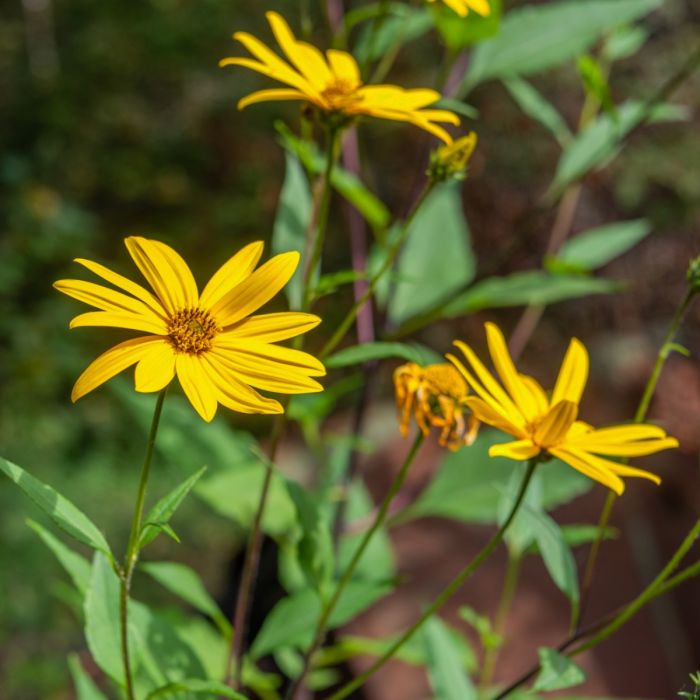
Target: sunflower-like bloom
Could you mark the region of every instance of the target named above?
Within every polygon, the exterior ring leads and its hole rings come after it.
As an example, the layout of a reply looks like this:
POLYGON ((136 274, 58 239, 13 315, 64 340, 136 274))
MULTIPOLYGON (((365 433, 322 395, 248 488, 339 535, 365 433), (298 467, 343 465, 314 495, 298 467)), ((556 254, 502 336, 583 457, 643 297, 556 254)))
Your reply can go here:
POLYGON ((284 410, 278 401, 261 395, 254 388, 286 394, 317 392, 324 388, 311 377, 325 375, 323 364, 309 354, 273 344, 313 329, 321 320, 312 314, 287 312, 251 315, 274 296, 288 281, 297 267, 300 254, 293 252, 277 255, 255 270, 263 251, 263 242, 251 243, 238 252, 215 273, 200 294, 190 269, 177 252, 161 242, 138 237, 129 237, 124 240, 132 259, 151 287, 153 292, 93 261, 79 259, 75 261, 121 291, 90 282, 72 279, 56 281, 54 288, 98 309, 73 318, 69 327, 100 326, 124 328, 147 333, 114 346, 95 360, 76 381, 71 397, 74 402, 135 363, 135 389, 140 392, 153 392, 164 389, 176 374, 188 400, 204 420, 212 421, 219 403, 241 413, 280 413, 284 410))
POLYGON ((255 58, 230 57, 220 61, 219 66, 237 65, 251 69, 289 86, 285 88, 266 89, 252 93, 239 101, 238 108, 242 109, 254 103, 282 100, 301 100, 314 105, 323 112, 347 118, 362 115, 411 123, 435 135, 446 143, 451 143, 452 139, 445 129, 439 126, 435 122, 459 125, 459 117, 447 110, 425 108, 441 98, 441 94, 431 89, 405 89, 392 85, 363 85, 358 65, 352 55, 343 51, 331 49, 324 54, 312 45, 296 39, 284 18, 274 12, 267 12, 266 16, 276 39, 289 62, 285 61, 254 36, 244 32, 238 32, 233 35, 255 58))
MULTIPOLYGON (((488 0, 440 0, 449 8, 462 17, 466 17, 471 9, 484 17, 490 14, 490 8, 488 0)), ((428 2, 434 3, 437 0, 428 0, 428 2)))
POLYGON ((657 475, 607 459, 603 457, 634 457, 652 454, 665 449, 677 447, 679 443, 659 427, 647 424, 621 425, 597 429, 577 419, 580 400, 587 380, 589 363, 588 353, 580 341, 572 339, 561 366, 553 392, 549 397, 537 381, 517 371, 509 354, 503 335, 495 325, 487 323, 486 328, 489 349, 493 363, 502 383, 497 382, 469 346, 459 341, 455 343, 467 360, 466 365, 452 355, 447 356, 466 380, 476 396, 466 398, 465 402, 478 419, 516 437, 517 441, 491 446, 489 454, 523 461, 545 453, 560 459, 587 476, 620 494, 625 490, 621 477, 640 477, 661 483, 657 475))
POLYGON ((463 445, 471 445, 476 437, 479 421, 472 415, 465 419, 466 407, 465 400, 468 393, 468 386, 459 373, 448 363, 436 364, 423 367, 415 363, 408 363, 397 368, 394 373, 396 400, 400 423, 400 430, 403 436, 407 436, 412 413, 420 430, 427 436, 432 426, 440 429, 439 444, 454 451, 463 445))

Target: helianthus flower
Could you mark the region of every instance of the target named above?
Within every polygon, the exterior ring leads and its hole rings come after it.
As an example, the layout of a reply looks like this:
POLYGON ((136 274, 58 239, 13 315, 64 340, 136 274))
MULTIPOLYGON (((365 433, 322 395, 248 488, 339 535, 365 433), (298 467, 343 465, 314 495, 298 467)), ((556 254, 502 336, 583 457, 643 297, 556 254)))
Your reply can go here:
MULTIPOLYGON (((488 0, 442 0, 442 2, 456 13, 462 17, 466 17, 471 9, 484 17, 490 15, 490 8, 488 0)), ((436 0, 428 0, 428 2, 436 2, 436 0)))
POLYGON ((478 419, 516 437, 517 441, 491 446, 489 454, 523 461, 545 453, 558 458, 587 476, 620 494, 625 490, 621 477, 642 477, 660 484, 658 475, 609 460, 604 457, 633 457, 647 455, 678 446, 678 442, 659 427, 647 424, 621 425, 597 429, 586 423, 577 420, 580 400, 587 380, 589 363, 587 351, 580 341, 572 339, 561 366, 553 392, 549 397, 538 382, 531 377, 518 373, 509 354, 503 335, 495 325, 487 323, 486 328, 489 349, 493 363, 502 383, 497 382, 469 346, 459 341, 455 343, 467 359, 467 366, 451 354, 447 356, 460 372, 476 395, 464 400, 478 419))
POLYGON ((322 386, 311 377, 325 375, 325 369, 319 361, 307 353, 279 346, 275 342, 296 336, 315 327, 321 320, 312 314, 286 312, 251 315, 274 296, 289 280, 298 264, 300 254, 293 252, 279 254, 255 270, 263 250, 263 242, 251 243, 238 252, 215 273, 200 294, 190 269, 178 253, 164 243, 140 237, 128 237, 124 242, 134 262, 152 288, 153 292, 93 261, 76 259, 78 263, 122 291, 85 281, 72 279, 56 281, 55 289, 99 309, 74 317, 69 327, 106 326, 141 331, 149 334, 124 341, 102 354, 77 378, 71 399, 75 401, 135 363, 135 389, 140 392, 153 392, 164 389, 176 374, 186 396, 203 419, 211 422, 219 403, 241 413, 280 413, 284 410, 278 401, 261 395, 255 389, 290 394, 322 391, 322 386))
POLYGON ((254 103, 281 100, 301 100, 314 105, 324 113, 350 118, 361 115, 411 123, 433 134, 448 144, 452 142, 450 135, 434 122, 440 122, 459 125, 459 117, 447 110, 426 108, 442 97, 433 89, 405 89, 392 85, 363 85, 358 65, 352 55, 343 51, 331 49, 324 54, 312 45, 296 39, 284 18, 274 12, 267 12, 266 16, 278 43, 289 62, 282 59, 254 36, 244 32, 236 32, 232 37, 242 43, 254 58, 226 58, 220 61, 219 66, 237 65, 252 69, 289 86, 285 88, 266 89, 252 93, 239 101, 238 108, 242 109, 254 103))
POLYGON ((394 373, 394 380, 397 406, 400 422, 400 430, 403 436, 407 436, 412 412, 420 430, 427 436, 432 426, 440 429, 439 444, 455 451, 462 445, 469 445, 473 443, 480 423, 471 415, 465 420, 465 402, 468 392, 467 384, 453 366, 447 363, 437 364, 422 367, 416 363, 408 363, 397 368, 394 373))

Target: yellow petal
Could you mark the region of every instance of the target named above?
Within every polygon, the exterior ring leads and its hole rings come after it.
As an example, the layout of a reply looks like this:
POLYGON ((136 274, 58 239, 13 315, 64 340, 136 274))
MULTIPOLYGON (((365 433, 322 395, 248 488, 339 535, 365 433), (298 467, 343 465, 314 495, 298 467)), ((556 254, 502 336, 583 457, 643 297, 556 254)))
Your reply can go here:
POLYGON ((280 291, 292 276, 298 264, 300 256, 298 252, 289 252, 275 256, 221 298, 211 309, 212 315, 216 317, 218 323, 224 329, 249 315, 265 304, 280 291))
POLYGON ((368 85, 362 87, 358 94, 366 105, 374 107, 390 109, 396 111, 414 111, 427 106, 441 99, 441 94, 433 89, 421 88, 406 90, 400 87, 391 85, 368 85))
POLYGON ((162 338, 157 336, 145 336, 125 341, 108 350, 91 363, 80 376, 73 387, 71 398, 73 403, 110 379, 120 372, 137 362, 144 357, 152 346, 163 342, 162 338))
POLYGON ((361 84, 361 78, 359 68, 357 63, 353 56, 347 52, 331 49, 329 49, 326 54, 330 67, 336 78, 340 79, 354 86, 361 84))
POLYGON ((502 413, 497 406, 475 397, 467 397, 464 401, 478 420, 517 437, 525 438, 526 432, 511 421, 509 414, 502 413))
POLYGON ((176 357, 176 372, 180 383, 186 396, 197 412, 205 421, 209 422, 214 418, 217 408, 217 391, 203 367, 202 357, 179 353, 176 357))
POLYGON ((496 325, 492 323, 486 323, 487 341, 494 366, 503 383, 519 410, 528 421, 538 418, 538 409, 537 405, 524 385, 508 351, 504 336, 496 325))
POLYGON ((132 236, 125 240, 127 248, 137 266, 154 290, 167 311, 171 314, 183 309, 194 308, 198 305, 198 293, 195 281, 189 268, 181 256, 170 247, 158 241, 140 237, 132 236))
POLYGON ((135 391, 148 393, 162 390, 173 379, 175 372, 176 355, 173 348, 168 341, 164 340, 159 344, 151 345, 146 354, 138 363, 135 370, 135 391))
POLYGON ((551 403, 553 405, 563 400, 579 403, 588 378, 589 360, 587 351, 581 342, 574 337, 571 341, 561 366, 552 396, 551 403))
POLYGON ((279 371, 283 371, 287 368, 292 371, 304 373, 308 376, 324 376, 326 372, 325 368, 321 362, 308 353, 274 344, 257 342, 249 340, 234 340, 218 336, 215 340, 215 347, 221 351, 234 352, 248 357, 253 361, 262 363, 271 362, 278 366, 279 371))
POLYGON ((282 101, 305 100, 309 99, 305 94, 297 90, 286 88, 281 88, 277 89, 267 89, 254 92, 239 100, 237 107, 240 111, 253 104, 269 101, 282 101))
POLYGON ((287 394, 308 393, 322 392, 323 386, 309 377, 306 371, 297 369, 287 364, 249 354, 228 349, 213 349, 210 354, 222 365, 244 382, 249 385, 263 390, 287 394))
POLYGON ((613 457, 634 457, 650 455, 666 449, 670 449, 678 447, 678 441, 674 438, 668 437, 664 439, 646 440, 642 441, 614 443, 600 443, 593 440, 588 440, 580 439, 574 442, 566 439, 566 445, 582 449, 588 452, 600 455, 605 455, 613 457))
POLYGON ((561 401, 551 408, 538 425, 533 437, 533 441, 545 448, 557 445, 562 442, 576 418, 578 410, 578 405, 570 401, 561 401))
POLYGON ((209 281, 202 292, 199 303, 202 308, 210 308, 228 292, 241 282, 250 276, 258 263, 263 252, 264 244, 261 240, 247 245, 235 254, 219 268, 209 281))
POLYGON ((588 457, 585 453, 577 453, 567 449, 561 448, 551 448, 549 452, 589 478, 600 483, 616 492, 619 496, 623 493, 625 487, 623 481, 616 475, 606 470, 602 470, 592 465, 588 457))
POLYGON ((541 452, 541 448, 534 444, 529 440, 525 439, 497 445, 490 446, 488 453, 490 457, 504 457, 520 461, 525 461, 537 455, 541 452))
POLYGON ((155 312, 139 300, 98 284, 81 280, 60 280, 53 284, 54 288, 67 295, 104 311, 120 314, 137 315, 149 320, 156 324, 163 324, 162 317, 158 316, 155 312))
POLYGON ((520 374, 519 376, 524 387, 529 393, 532 399, 536 403, 538 414, 543 415, 549 410, 550 404, 547 395, 542 387, 534 378, 524 374, 520 374))
POLYGON ((113 327, 139 331, 161 335, 167 335, 167 327, 165 323, 159 319, 156 321, 150 318, 140 315, 102 311, 96 312, 88 312, 77 316, 72 319, 69 325, 70 329, 81 327, 113 327))
POLYGON ((95 274, 132 295, 143 302, 159 316, 165 317, 166 313, 162 306, 155 296, 140 285, 96 262, 80 258, 76 258, 74 261, 83 266, 95 274))
POLYGON ((233 35, 234 39, 242 43, 249 52, 262 63, 259 64, 249 59, 228 58, 221 61, 219 66, 234 65, 240 65, 255 70, 281 82, 285 83, 305 93, 317 94, 310 83, 299 73, 267 47, 264 43, 255 37, 245 32, 238 32, 233 35))
POLYGON ((485 17, 490 15, 491 9, 488 0, 466 0, 467 5, 476 12, 481 15, 485 17))
MULTIPOLYGON (((521 428, 525 428, 526 422, 520 410, 483 364, 471 347, 461 341, 455 341, 455 345, 461 350, 478 379, 477 383, 467 382, 481 398, 497 407, 500 412, 508 416, 509 420, 521 428)), ((447 355, 448 359, 455 363, 454 357, 447 355)))
POLYGON ((240 321, 218 336, 219 342, 246 338, 268 343, 289 339, 306 332, 317 326, 322 321, 319 317, 312 314, 297 312, 279 312, 248 317, 240 321))
POLYGON ((207 353, 203 356, 203 365, 212 383, 216 388, 218 401, 223 405, 235 411, 252 414, 275 414, 284 412, 281 404, 276 400, 264 397, 240 380, 236 373, 232 372, 226 365, 222 363, 215 353, 207 353))
POLYGON ((661 427, 649 424, 631 424, 627 425, 620 425, 597 429, 586 434, 586 443, 590 440, 599 443, 610 443, 617 444, 630 441, 643 440, 662 439, 667 437, 666 433, 661 427))
POLYGON ((443 0, 446 5, 461 17, 466 17, 468 13, 468 8, 464 0, 443 0))
POLYGON ((562 448, 570 454, 584 461, 592 467, 601 472, 607 472, 619 476, 644 478, 658 484, 662 483, 659 476, 647 471, 625 465, 590 454, 586 450, 571 448, 567 445, 562 448))
POLYGON ((268 11, 266 16, 279 45, 290 60, 307 80, 316 90, 321 91, 332 82, 333 77, 327 64, 321 52, 311 45, 296 39, 285 19, 276 12, 268 11))

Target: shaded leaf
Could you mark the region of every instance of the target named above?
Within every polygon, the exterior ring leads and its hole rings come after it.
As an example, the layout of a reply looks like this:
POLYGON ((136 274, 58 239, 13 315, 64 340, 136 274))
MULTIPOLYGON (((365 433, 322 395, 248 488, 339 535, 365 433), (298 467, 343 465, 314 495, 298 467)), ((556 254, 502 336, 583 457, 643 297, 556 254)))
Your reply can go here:
POLYGON ((468 229, 462 208, 459 183, 449 183, 439 187, 430 194, 418 211, 409 229, 397 266, 399 278, 389 302, 388 313, 393 323, 400 323, 411 317, 431 309, 448 298, 474 278, 476 264, 470 245, 468 229))
POLYGON ((68 656, 68 665, 74 684, 77 697, 77 700, 106 700, 106 696, 101 692, 92 679, 85 671, 76 653, 68 656))
POLYGON ((407 344, 395 342, 373 342, 346 348, 328 357, 325 362, 326 366, 332 369, 359 364, 370 361, 392 358, 399 358, 422 365, 445 362, 444 358, 430 349, 418 343, 407 344))
POLYGON ((362 31, 354 48, 353 52, 360 64, 381 58, 398 40, 405 45, 426 33, 432 26, 432 18, 428 11, 422 8, 418 9, 396 3, 388 6, 389 14, 377 23, 369 23, 362 31))
POLYGON ((190 491, 206 470, 206 466, 198 470, 156 503, 149 511, 145 517, 140 537, 140 547, 144 547, 155 538, 160 530, 167 530, 168 522, 176 510, 190 491))
POLYGON ((550 648, 544 647, 538 650, 540 662, 540 671, 533 685, 534 691, 552 691, 571 687, 584 682, 586 678, 585 672, 569 658, 550 648))
POLYGON ((422 631, 425 647, 428 675, 431 687, 437 700, 477 700, 477 692, 468 675, 463 661, 453 643, 453 637, 449 634, 445 624, 438 618, 432 617, 425 624, 422 631))
POLYGON ((0 457, 0 471, 4 472, 40 508, 65 532, 77 540, 111 557, 111 552, 108 544, 102 533, 90 519, 71 502, 51 487, 32 476, 20 467, 0 457))
POLYGON ((235 691, 223 683, 208 680, 190 679, 186 679, 169 683, 153 691, 147 696, 146 700, 154 700, 172 693, 181 692, 191 692, 197 694, 215 694, 235 700, 246 700, 247 697, 235 691))

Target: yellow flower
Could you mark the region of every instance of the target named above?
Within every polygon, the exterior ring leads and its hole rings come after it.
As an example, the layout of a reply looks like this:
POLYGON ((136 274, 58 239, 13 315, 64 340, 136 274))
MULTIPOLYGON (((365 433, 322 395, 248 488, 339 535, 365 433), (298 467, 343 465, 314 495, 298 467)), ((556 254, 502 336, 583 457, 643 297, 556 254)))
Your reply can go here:
POLYGON ((69 327, 106 326, 141 331, 149 334, 122 342, 98 357, 79 377, 71 393, 74 402, 135 363, 135 389, 140 392, 156 392, 166 387, 176 374, 188 399, 203 419, 211 422, 219 403, 241 413, 280 413, 284 410, 278 401, 261 395, 254 388, 286 394, 317 392, 324 388, 311 377, 325 375, 323 364, 309 354, 273 344, 313 329, 321 320, 312 314, 286 312, 251 315, 274 296, 289 280, 298 264, 299 254, 295 252, 279 254, 255 270, 263 250, 263 242, 250 243, 227 261, 213 276, 200 294, 190 269, 177 252, 161 242, 138 237, 129 237, 124 240, 132 259, 152 288, 153 292, 93 261, 76 259, 79 263, 123 292, 82 280, 59 280, 54 285, 57 290, 99 309, 74 317, 69 327))
POLYGON ((219 66, 238 65, 254 70, 289 86, 285 88, 268 89, 255 92, 241 99, 238 104, 239 110, 257 102, 283 100, 303 100, 316 106, 323 112, 348 117, 363 115, 411 123, 433 134, 448 144, 452 142, 450 135, 434 121, 458 125, 459 117, 447 110, 425 108, 442 98, 439 93, 431 89, 405 89, 392 85, 363 85, 357 63, 351 54, 330 48, 325 55, 312 45, 296 39, 284 18, 274 12, 265 13, 276 40, 290 62, 284 61, 254 36, 244 32, 236 32, 232 37, 241 42, 254 58, 226 58, 220 61, 219 66))
MULTIPOLYGON (((442 2, 456 13, 462 17, 464 17, 468 15, 470 9, 483 16, 488 16, 490 13, 490 8, 488 0, 442 0, 442 2)), ((428 0, 428 2, 434 2, 437 0, 428 0)))
POLYGON ((495 325, 487 323, 486 328, 490 355, 502 383, 497 382, 468 345, 459 341, 455 343, 465 356, 469 368, 451 354, 447 356, 461 373, 477 396, 464 400, 478 419, 516 437, 517 441, 491 446, 489 456, 500 456, 518 460, 527 460, 543 453, 557 457, 590 478, 621 494, 625 490, 621 477, 642 477, 660 484, 660 478, 654 474, 601 457, 633 457, 647 455, 678 446, 678 442, 659 427, 647 424, 622 425, 597 429, 577 419, 580 400, 588 377, 588 353, 579 340, 573 338, 564 358, 552 395, 548 396, 538 382, 531 377, 518 373, 509 354, 503 335, 495 325))
POLYGON ((408 363, 397 368, 394 373, 397 408, 400 416, 400 429, 403 436, 407 436, 412 412, 422 433, 427 436, 432 426, 441 429, 439 444, 455 451, 462 445, 472 445, 477 434, 479 423, 473 415, 465 422, 465 402, 469 387, 452 365, 445 363, 422 367, 415 363, 408 363))
POLYGON ((433 181, 442 182, 451 179, 465 179, 470 160, 477 143, 477 136, 475 132, 470 133, 458 139, 451 144, 441 146, 433 152, 428 170, 428 175, 433 181))

